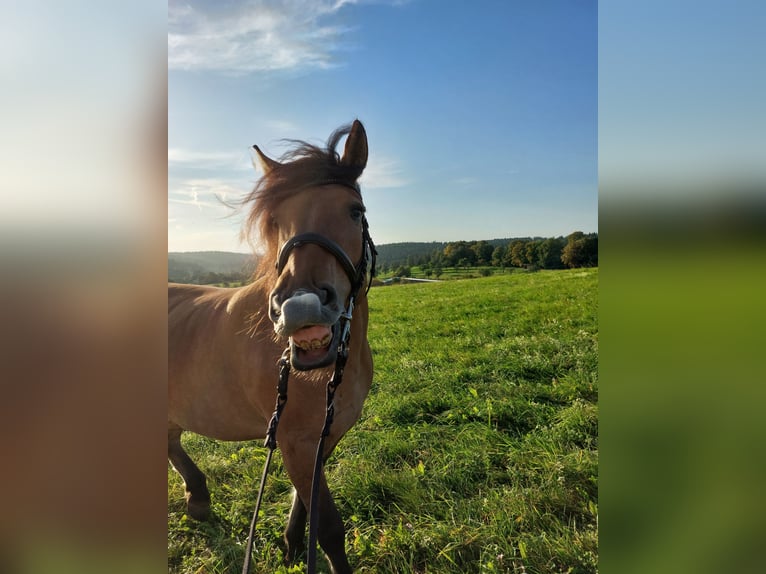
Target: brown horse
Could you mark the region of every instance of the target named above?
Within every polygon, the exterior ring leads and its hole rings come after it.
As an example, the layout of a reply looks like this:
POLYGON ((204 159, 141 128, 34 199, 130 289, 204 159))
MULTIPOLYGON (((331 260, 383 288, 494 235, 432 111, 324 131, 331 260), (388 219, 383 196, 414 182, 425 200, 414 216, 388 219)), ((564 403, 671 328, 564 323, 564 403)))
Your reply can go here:
MULTIPOLYGON (((268 158, 254 145, 265 174, 243 203, 251 206, 244 233, 258 232, 265 251, 251 284, 235 289, 173 284, 169 285, 168 352, 169 429, 168 436, 168 459, 184 479, 188 514, 202 520, 210 513, 210 497, 204 475, 181 447, 180 436, 186 430, 219 440, 245 440, 263 438, 276 401, 277 363, 285 346, 289 345, 291 366, 289 395, 276 436, 287 472, 294 487, 293 502, 285 534, 289 562, 304 548, 306 515, 310 502, 314 459, 325 416, 325 384, 333 372, 343 323, 353 307, 347 363, 342 383, 335 394, 335 418, 324 445, 325 459, 359 417, 372 380, 373 364, 367 337, 368 309, 364 285, 368 280, 368 255, 375 250, 368 235, 365 211, 357 181, 368 161, 367 136, 358 119, 352 126, 336 130, 324 149, 302 143, 280 162, 268 158), (334 149, 344 135, 348 135, 341 158, 334 149), (348 303, 357 291, 355 306, 348 303)), ((319 485, 318 512, 318 540, 336 574, 351 572, 344 548, 345 528, 322 473, 319 485)))

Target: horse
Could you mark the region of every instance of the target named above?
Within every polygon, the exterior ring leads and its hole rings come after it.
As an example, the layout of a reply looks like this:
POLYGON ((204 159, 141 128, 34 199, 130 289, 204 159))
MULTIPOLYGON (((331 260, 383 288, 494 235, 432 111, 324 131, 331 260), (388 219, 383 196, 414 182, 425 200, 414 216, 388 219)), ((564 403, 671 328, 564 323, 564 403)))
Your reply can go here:
MULTIPOLYGON (((373 361, 367 337, 368 317, 367 292, 374 273, 374 247, 369 232, 358 181, 368 161, 367 135, 362 124, 357 120, 333 132, 324 148, 301 142, 277 162, 253 145, 264 174, 241 204, 250 208, 243 230, 244 238, 252 239, 256 231, 265 250, 250 284, 238 288, 169 284, 168 305, 168 459, 184 481, 187 514, 200 521, 210 517, 210 497, 205 476, 181 446, 180 436, 185 430, 218 440, 237 441, 263 438, 277 398, 277 365, 284 350, 291 367, 289 394, 275 436, 293 488, 292 505, 284 534, 288 565, 304 550, 307 509, 310 505, 314 460, 325 417, 325 382, 332 375, 345 321, 351 332, 343 378, 334 397, 335 418, 324 443, 323 456, 325 460, 359 417, 373 377, 373 361), (342 157, 335 149, 343 137, 347 136, 342 157)), ((345 529, 322 470, 318 480, 318 540, 335 574, 351 573, 345 549, 345 529)))

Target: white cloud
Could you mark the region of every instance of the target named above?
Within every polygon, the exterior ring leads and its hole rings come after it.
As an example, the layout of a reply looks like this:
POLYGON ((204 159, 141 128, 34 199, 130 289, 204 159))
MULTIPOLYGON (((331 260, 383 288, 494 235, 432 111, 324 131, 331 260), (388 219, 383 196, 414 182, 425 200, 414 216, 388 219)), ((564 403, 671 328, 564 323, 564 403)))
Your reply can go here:
POLYGON ((209 208, 221 210, 231 209, 223 203, 237 199, 243 195, 244 189, 226 181, 215 179, 190 179, 180 181, 168 190, 168 203, 196 206, 200 211, 204 208, 209 208))
POLYGON ((395 188, 407 186, 410 182, 402 173, 397 161, 393 158, 377 156, 371 156, 368 164, 360 179, 360 184, 366 188, 395 188))
POLYGON ((302 68, 329 68, 337 65, 334 55, 340 47, 340 37, 349 30, 345 27, 324 23, 323 19, 341 9, 349 1, 297 0, 276 3, 263 0, 250 0, 235 3, 179 2, 171 0, 168 9, 168 67, 172 69, 195 70, 219 70, 237 73, 302 68))

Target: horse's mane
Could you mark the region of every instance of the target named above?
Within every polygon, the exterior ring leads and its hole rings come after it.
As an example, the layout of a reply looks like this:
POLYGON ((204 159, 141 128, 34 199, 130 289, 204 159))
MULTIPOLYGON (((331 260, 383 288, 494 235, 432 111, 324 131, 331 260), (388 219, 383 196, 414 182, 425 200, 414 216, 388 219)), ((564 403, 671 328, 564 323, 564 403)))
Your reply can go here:
POLYGON ((241 201, 241 205, 250 207, 242 232, 243 239, 253 246, 257 239, 265 251, 260 260, 254 276, 256 281, 265 279, 273 274, 278 250, 276 230, 272 220, 272 214, 281 202, 308 187, 318 187, 330 183, 336 183, 358 189, 356 181, 363 171, 363 167, 344 164, 336 149, 341 139, 350 133, 352 125, 346 125, 333 132, 323 148, 300 140, 284 140, 295 145, 256 183, 253 190, 241 201))

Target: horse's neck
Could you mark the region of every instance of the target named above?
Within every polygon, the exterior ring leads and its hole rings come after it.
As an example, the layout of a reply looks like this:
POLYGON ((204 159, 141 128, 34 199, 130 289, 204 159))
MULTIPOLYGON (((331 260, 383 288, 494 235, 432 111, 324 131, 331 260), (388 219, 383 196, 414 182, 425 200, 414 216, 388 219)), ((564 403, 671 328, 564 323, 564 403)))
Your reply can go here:
POLYGON ((261 322, 268 319, 268 292, 257 281, 236 289, 227 306, 227 311, 234 320, 246 323, 261 322))

